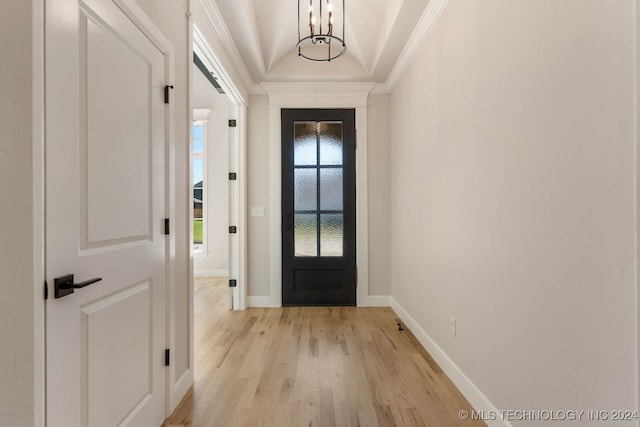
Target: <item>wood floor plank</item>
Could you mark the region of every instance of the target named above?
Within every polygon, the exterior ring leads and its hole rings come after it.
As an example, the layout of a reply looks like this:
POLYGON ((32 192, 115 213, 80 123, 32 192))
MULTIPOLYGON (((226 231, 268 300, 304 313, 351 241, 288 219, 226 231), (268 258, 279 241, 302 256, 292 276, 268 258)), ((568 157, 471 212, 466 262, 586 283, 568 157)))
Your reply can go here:
POLYGON ((454 426, 485 426, 483 422, 457 419, 459 411, 473 409, 409 330, 397 331, 397 315, 390 308, 308 307, 264 308, 233 312, 226 309, 226 278, 197 278, 195 288, 195 384, 166 423, 165 427, 201 427, 232 426, 244 427, 423 426, 445 427, 454 426))

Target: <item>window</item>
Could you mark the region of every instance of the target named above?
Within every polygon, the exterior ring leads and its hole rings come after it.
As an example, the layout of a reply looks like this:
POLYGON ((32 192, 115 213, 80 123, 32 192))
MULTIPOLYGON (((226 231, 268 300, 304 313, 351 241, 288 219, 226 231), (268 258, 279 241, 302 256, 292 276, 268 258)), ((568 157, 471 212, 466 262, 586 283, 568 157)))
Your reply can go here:
POLYGON ((191 158, 192 160, 192 188, 193 198, 192 202, 193 224, 193 249, 194 253, 202 253, 206 252, 206 191, 207 188, 206 171, 207 119, 209 113, 209 109, 198 109, 194 111, 194 117, 192 133, 191 158))

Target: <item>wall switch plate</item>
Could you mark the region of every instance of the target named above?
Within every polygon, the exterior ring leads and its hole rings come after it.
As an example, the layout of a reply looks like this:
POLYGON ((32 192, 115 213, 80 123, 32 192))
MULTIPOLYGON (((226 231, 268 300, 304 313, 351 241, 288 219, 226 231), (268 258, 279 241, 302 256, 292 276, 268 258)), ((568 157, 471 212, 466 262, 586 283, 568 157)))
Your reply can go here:
POLYGON ((456 337, 456 320, 454 317, 450 317, 450 333, 452 337, 456 337))
POLYGON ((263 217, 264 215, 264 207, 251 207, 251 213, 250 213, 252 217, 263 217))

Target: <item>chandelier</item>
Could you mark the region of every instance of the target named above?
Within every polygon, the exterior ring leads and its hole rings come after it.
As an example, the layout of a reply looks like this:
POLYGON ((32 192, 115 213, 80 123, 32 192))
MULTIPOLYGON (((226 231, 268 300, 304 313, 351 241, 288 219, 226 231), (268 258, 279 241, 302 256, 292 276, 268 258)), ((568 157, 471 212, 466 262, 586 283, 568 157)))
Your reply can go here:
POLYGON ((301 16, 301 2, 306 5, 306 0, 298 0, 298 42, 296 46, 296 51, 299 56, 311 61, 320 62, 330 62, 342 56, 346 51, 346 45, 344 41, 345 23, 345 9, 344 0, 309 0, 309 8, 308 15, 301 16), (342 2, 341 14, 342 26, 342 36, 334 35, 334 25, 335 15, 340 13, 340 9, 334 9, 333 4, 336 1, 342 2), (301 36, 301 26, 309 31, 305 37, 301 36))

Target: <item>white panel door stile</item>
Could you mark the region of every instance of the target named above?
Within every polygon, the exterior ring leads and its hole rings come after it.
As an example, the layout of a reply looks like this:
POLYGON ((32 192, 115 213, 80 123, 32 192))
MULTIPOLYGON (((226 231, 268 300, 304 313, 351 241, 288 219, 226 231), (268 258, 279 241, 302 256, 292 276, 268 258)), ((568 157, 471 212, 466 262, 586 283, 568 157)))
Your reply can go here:
POLYGON ((46 257, 49 292, 46 308, 46 414, 48 427, 160 426, 164 419, 166 404, 166 369, 164 365, 164 349, 166 345, 166 256, 162 222, 165 215, 166 149, 164 89, 165 82, 165 57, 113 0, 49 0, 47 4, 46 29, 46 257), (74 273, 76 283, 100 276, 103 280, 58 299, 54 298, 54 278, 74 273))

